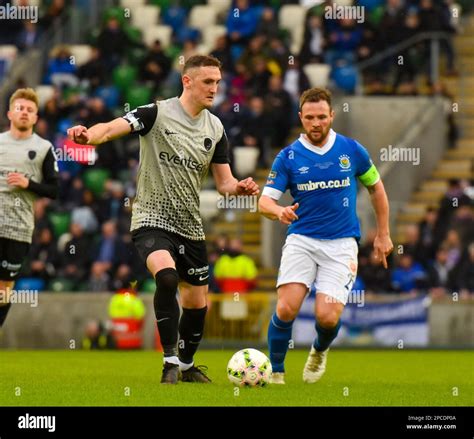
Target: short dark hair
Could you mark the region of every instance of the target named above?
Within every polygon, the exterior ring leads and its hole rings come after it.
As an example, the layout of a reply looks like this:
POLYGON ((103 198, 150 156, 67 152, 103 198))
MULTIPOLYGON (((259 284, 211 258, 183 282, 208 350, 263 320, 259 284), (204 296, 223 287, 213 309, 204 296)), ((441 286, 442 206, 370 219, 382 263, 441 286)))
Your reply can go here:
POLYGON ((182 73, 184 75, 189 69, 199 67, 208 67, 206 66, 218 67, 220 70, 222 67, 221 62, 216 58, 212 56, 204 55, 193 55, 185 62, 182 73))
POLYGON ((322 88, 314 87, 303 92, 300 98, 300 112, 305 102, 315 102, 326 101, 329 105, 331 110, 331 93, 329 90, 322 88))

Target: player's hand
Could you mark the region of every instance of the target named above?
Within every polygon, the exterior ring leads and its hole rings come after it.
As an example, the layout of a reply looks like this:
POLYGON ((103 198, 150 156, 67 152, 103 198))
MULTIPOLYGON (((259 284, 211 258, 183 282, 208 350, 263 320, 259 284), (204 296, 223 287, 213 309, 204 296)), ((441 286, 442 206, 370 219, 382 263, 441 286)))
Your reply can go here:
POLYGON ((73 127, 68 129, 67 132, 68 138, 78 144, 80 144, 85 145, 90 143, 91 137, 86 127, 79 125, 77 125, 73 127))
POLYGON ((278 219, 282 224, 289 225, 294 221, 298 219, 298 217, 295 212, 298 207, 299 207, 299 203, 295 203, 294 205, 285 207, 281 210, 278 216, 278 219))
POLYGON ((24 176, 23 174, 15 172, 10 172, 7 177, 7 182, 8 184, 16 187, 25 189, 28 188, 29 184, 29 179, 24 176))
POLYGON ((239 181, 237 184, 236 194, 239 195, 258 195, 260 191, 259 188, 258 183, 254 182, 252 177, 247 177, 249 178, 239 181))
POLYGON ((388 266, 386 257, 393 251, 393 244, 389 235, 382 235, 384 236, 377 235, 374 240, 374 246, 375 254, 378 261, 379 259, 386 270, 388 266))

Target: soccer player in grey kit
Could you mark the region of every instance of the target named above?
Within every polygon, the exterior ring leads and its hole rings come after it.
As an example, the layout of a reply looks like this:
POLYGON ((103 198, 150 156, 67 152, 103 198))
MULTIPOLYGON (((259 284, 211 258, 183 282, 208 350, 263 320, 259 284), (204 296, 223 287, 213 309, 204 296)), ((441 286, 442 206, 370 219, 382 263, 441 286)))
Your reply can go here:
POLYGON ((10 99, 9 108, 7 115, 10 122, 10 130, 0 134, 0 327, 2 326, 11 307, 11 296, 15 281, 18 276, 23 261, 28 252, 32 239, 34 224, 33 202, 38 197, 56 198, 58 191, 58 168, 52 144, 48 141, 33 133, 33 128, 38 118, 38 97, 32 88, 17 89, 10 99))
POLYGON ((140 107, 108 123, 98 124, 88 129, 82 126, 76 126, 68 130, 69 137, 77 143, 98 145, 132 132, 140 134, 140 160, 137 184, 137 194, 133 204, 131 228, 134 244, 156 282, 154 301, 155 314, 164 352, 164 365, 161 383, 176 384, 181 376, 181 381, 190 382, 210 383, 203 367, 195 367, 193 357, 202 338, 207 307, 206 296, 208 291, 209 271, 202 221, 199 212, 199 191, 210 167, 219 193, 233 195, 259 195, 258 185, 250 178, 239 181, 233 177, 229 164, 227 139, 221 121, 208 110, 212 106, 221 77, 220 62, 214 57, 197 55, 186 60, 182 74, 183 94, 179 96, 140 107), (176 292, 181 280, 179 291, 183 311, 180 319, 176 292))

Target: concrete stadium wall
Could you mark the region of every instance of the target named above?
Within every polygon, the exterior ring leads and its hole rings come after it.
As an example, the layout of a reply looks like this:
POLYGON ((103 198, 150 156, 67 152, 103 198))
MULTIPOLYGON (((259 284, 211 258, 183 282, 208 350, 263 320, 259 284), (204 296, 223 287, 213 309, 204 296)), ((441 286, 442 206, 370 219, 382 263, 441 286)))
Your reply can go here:
MULTIPOLYGON (((0 348, 21 349, 70 349, 73 340, 76 349, 80 349, 85 325, 90 319, 100 319, 104 322, 107 318, 107 308, 110 295, 106 293, 40 293, 37 307, 32 307, 27 304, 17 304, 13 305, 0 338, 0 348)), ((464 347, 474 347, 474 301, 466 302, 441 301, 432 303, 429 310, 430 346, 447 348, 464 347)), ((155 321, 153 307, 153 295, 141 295, 147 309, 144 334, 144 348, 149 349, 154 348, 155 321)), ((219 347, 231 346, 236 340, 229 339, 219 343, 219 347)))

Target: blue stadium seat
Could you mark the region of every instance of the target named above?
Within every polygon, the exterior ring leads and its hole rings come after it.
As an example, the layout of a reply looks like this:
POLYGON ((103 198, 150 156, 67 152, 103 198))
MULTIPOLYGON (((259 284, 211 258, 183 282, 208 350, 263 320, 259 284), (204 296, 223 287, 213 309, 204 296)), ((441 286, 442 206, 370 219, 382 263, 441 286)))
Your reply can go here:
POLYGON ((162 19, 163 23, 172 27, 174 33, 178 33, 179 29, 183 28, 185 25, 187 12, 183 7, 174 6, 165 10, 162 14, 162 19))
POLYGON ((104 86, 96 89, 95 96, 100 97, 104 102, 106 107, 110 109, 118 106, 120 101, 120 93, 118 89, 114 86, 104 86))
POLYGON ((342 67, 338 67, 334 68, 332 76, 335 82, 338 87, 346 92, 350 93, 354 93, 357 82, 357 70, 352 66, 346 66, 342 67))

